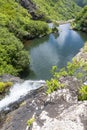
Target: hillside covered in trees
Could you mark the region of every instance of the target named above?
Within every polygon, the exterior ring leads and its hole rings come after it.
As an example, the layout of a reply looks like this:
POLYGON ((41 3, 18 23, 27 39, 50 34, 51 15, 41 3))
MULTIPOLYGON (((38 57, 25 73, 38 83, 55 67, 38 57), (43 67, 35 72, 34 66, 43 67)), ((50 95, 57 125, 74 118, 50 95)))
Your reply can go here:
POLYGON ((22 48, 24 48, 22 42, 23 39, 30 39, 35 37, 38 36, 47 34, 49 31, 48 25, 44 22, 38 21, 34 21, 31 19, 31 15, 22 7, 14 0, 12 1, 13 0, 6 1, 8 0, 0 0, 0 75, 5 73, 9 73, 15 75, 16 75, 20 72, 24 70, 29 66, 29 58, 28 53, 22 48))
POLYGON ((87 0, 0 0, 0 130, 83 130, 87 128, 87 6, 84 6, 87 4, 87 0))
POLYGON ((44 0, 30 0, 24 1, 25 2, 30 2, 29 4, 31 7, 28 14, 28 11, 22 7, 22 6, 26 7, 26 3, 23 3, 23 2, 22 0, 8 0, 0 0, 0 75, 4 74, 5 73, 9 73, 14 75, 18 75, 18 73, 19 73, 29 66, 29 57, 27 53, 24 49, 22 42, 25 39, 31 39, 36 37, 45 35, 49 33, 50 33, 51 30, 49 28, 47 23, 43 21, 49 20, 56 20, 54 19, 62 20, 62 19, 66 20, 72 18, 74 18, 76 14, 79 10, 80 9, 75 3, 70 1, 68 4, 68 0, 61 0, 57 1, 49 0, 48 1, 44 0), (41 19, 39 17, 39 20, 43 20, 41 21, 37 21, 33 20, 32 17, 33 10, 35 10, 35 13, 40 14, 38 15, 43 16, 41 19), (18 3, 20 2, 21 4, 18 3))
POLYGON ((76 24, 75 28, 82 31, 87 32, 87 7, 86 5, 78 15, 76 18, 75 23, 76 24))
POLYGON ((55 20, 53 19, 60 20, 67 20, 75 17, 75 16, 80 9, 80 7, 76 5, 76 3, 71 0, 25 0, 27 1, 20 0, 21 5, 27 9, 28 9, 29 13, 30 12, 34 19, 36 18, 36 19, 38 18, 44 20, 55 20))

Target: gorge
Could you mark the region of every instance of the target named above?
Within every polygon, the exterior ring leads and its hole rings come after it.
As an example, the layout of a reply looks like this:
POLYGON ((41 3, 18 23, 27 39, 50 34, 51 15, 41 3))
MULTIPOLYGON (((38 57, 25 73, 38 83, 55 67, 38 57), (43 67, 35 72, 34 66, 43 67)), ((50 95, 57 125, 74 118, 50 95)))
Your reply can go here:
POLYGON ((78 5, 73 2, 74 0, 70 1, 66 0, 47 0, 22 0, 10 1, 4 0, 0 2, 0 51, 0 130, 54 130, 67 130, 87 130, 87 6, 83 7, 86 3, 80 3, 82 7, 78 7, 80 0, 76 1, 78 5), (66 19, 72 21, 71 23, 65 23, 66 19), (56 25, 56 20, 61 25, 56 25), (23 79, 18 78, 13 76, 19 76, 23 79), (60 23, 63 20, 65 24, 60 23), (71 20, 73 18, 76 20, 71 20), (7 87, 5 91, 5 87, 7 87))

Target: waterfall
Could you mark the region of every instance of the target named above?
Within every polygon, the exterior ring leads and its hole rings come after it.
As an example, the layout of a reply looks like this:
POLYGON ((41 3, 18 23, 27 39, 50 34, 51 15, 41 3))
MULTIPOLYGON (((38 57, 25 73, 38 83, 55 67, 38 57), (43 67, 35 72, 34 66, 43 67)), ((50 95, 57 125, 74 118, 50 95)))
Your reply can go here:
POLYGON ((35 90, 39 88, 45 84, 45 81, 43 80, 35 81, 31 80, 27 80, 22 83, 21 84, 19 83, 13 84, 15 85, 11 88, 10 89, 9 94, 4 97, 0 102, 0 111, 3 110, 7 109, 9 105, 17 101, 21 98, 25 97, 31 90, 35 90))

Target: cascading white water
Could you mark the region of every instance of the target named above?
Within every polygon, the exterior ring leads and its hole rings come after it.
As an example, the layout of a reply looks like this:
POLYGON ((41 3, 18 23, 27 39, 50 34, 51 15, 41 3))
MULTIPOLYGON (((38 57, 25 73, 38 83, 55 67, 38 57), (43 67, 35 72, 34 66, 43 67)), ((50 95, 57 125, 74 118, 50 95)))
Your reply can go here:
POLYGON ((14 102, 19 100, 20 98, 25 96, 32 90, 38 89, 39 88, 45 84, 45 81, 43 80, 38 81, 26 80, 28 81, 24 81, 22 84, 16 83, 10 90, 9 95, 7 95, 4 97, 5 98, 1 100, 0 103, 0 111, 7 108, 9 105, 9 104, 14 103, 14 102))
POLYGON ((85 80, 84 85, 87 85, 87 81, 86 82, 85 80))

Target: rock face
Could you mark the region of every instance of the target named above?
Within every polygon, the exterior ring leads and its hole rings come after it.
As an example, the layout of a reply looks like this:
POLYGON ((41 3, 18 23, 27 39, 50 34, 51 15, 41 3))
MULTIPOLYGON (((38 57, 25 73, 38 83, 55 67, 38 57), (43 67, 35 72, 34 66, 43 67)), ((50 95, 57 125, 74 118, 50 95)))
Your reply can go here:
POLYGON ((87 103, 86 101, 82 103, 83 102, 77 102, 74 96, 73 98, 72 95, 69 91, 67 88, 66 90, 62 90, 62 95, 59 89, 58 91, 50 95, 50 99, 48 97, 48 101, 50 101, 51 98, 51 103, 55 103, 54 104, 53 106, 52 104, 46 107, 44 111, 43 110, 39 116, 39 121, 40 119, 43 123, 43 125, 42 126, 38 125, 38 119, 37 121, 33 123, 32 130, 86 130, 87 128, 87 123, 86 125, 87 119, 87 103), (59 96, 60 98, 61 96, 60 101, 63 100, 62 103, 63 103, 62 105, 59 101, 59 96), (72 106, 71 104, 72 102, 72 106))
POLYGON ((20 0, 20 3, 24 8, 28 10, 28 11, 31 15, 33 20, 38 20, 43 18, 44 16, 44 15, 40 13, 41 14, 37 13, 38 7, 30 0, 20 0))
MULTIPOLYGON (((77 90, 75 91, 74 89, 67 87, 64 89, 62 89, 58 90, 47 96, 45 92, 45 89, 42 89, 37 92, 37 95, 36 93, 32 95, 31 96, 31 97, 22 103, 18 109, 8 114, 5 122, 2 128, 0 128, 0 130, 26 130, 27 126, 27 120, 31 119, 33 115, 35 117, 35 121, 34 122, 29 129, 30 130, 86 130, 87 128, 87 101, 82 102, 81 100, 79 103, 77 96, 77 90)), ((76 79, 73 78, 73 77, 68 81, 70 77, 64 80, 64 81, 68 87, 69 83, 73 87, 77 85, 77 86, 79 85, 76 79), (71 83, 72 81, 72 85, 71 83)), ((63 80, 62 78, 61 80, 63 80)))
POLYGON ((9 74, 5 74, 1 76, 0 75, 0 80, 1 82, 5 82, 9 81, 14 83, 19 82, 20 83, 24 81, 18 77, 13 76, 9 74))

